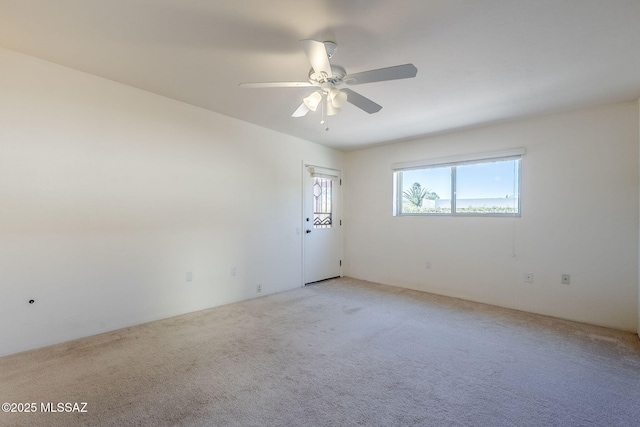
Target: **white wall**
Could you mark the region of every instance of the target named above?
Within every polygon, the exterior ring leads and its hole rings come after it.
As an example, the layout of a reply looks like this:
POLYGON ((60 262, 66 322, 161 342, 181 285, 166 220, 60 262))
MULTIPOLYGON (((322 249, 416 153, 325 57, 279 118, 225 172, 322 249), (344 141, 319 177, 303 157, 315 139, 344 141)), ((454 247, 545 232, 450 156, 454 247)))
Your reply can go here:
POLYGON ((638 328, 639 113, 637 101, 525 120, 348 153, 345 167, 346 245, 345 274, 358 278, 631 331, 638 328), (468 217, 392 217, 392 163, 483 152, 524 146, 527 151, 522 164, 522 218, 468 217), (559 283, 562 272, 572 275, 570 286, 559 283), (523 283, 524 272, 534 272, 534 284, 523 283), (601 196, 606 203, 596 204, 591 200, 601 196), (431 269, 425 269, 425 261, 431 261, 431 269))
POLYGON ((262 295, 301 286, 301 236, 295 230, 301 226, 301 165, 303 160, 341 169, 344 153, 257 127, 198 108, 0 48, 0 356, 29 349, 256 296, 256 284, 262 283, 262 295), (186 283, 187 271, 193 272, 193 282, 186 283), (237 267, 237 276, 231 277, 231 267, 237 267))

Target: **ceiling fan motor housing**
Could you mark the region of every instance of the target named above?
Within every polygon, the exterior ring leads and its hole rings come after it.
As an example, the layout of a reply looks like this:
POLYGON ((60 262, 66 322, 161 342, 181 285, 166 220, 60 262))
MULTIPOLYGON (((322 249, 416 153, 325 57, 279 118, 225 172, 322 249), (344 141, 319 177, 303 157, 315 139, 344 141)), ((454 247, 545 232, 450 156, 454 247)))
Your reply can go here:
POLYGON ((328 83, 334 86, 340 85, 347 74, 345 69, 338 65, 331 64, 332 77, 327 76, 325 72, 320 72, 316 73, 313 68, 310 69, 308 77, 309 77, 309 82, 315 85, 320 85, 328 83))

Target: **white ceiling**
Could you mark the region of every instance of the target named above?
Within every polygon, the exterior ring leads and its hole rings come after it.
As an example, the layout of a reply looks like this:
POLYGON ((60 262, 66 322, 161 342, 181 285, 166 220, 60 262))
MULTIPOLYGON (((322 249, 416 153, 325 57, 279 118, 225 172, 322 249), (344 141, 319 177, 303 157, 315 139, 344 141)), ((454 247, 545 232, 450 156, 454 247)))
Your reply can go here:
POLYGON ((143 89, 258 125, 346 151, 515 118, 640 98, 640 0, 163 0, 0 0, 0 46, 143 89), (384 107, 372 116, 347 103, 340 114, 330 119, 328 132, 320 125, 318 112, 299 119, 289 117, 312 88, 240 89, 239 82, 274 81, 305 81, 310 67, 299 39, 334 40, 339 48, 331 62, 344 66, 351 73, 413 62, 418 69, 417 78, 375 83, 351 87, 384 107))

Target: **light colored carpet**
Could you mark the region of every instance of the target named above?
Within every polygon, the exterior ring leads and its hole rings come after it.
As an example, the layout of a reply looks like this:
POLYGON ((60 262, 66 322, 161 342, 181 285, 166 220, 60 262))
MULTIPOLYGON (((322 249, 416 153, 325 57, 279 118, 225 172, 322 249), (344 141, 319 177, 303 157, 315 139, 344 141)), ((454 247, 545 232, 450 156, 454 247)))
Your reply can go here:
POLYGON ((283 293, 211 309, 15 355, 0 358, 0 399, 4 402, 37 403, 37 413, 0 413, 0 425, 23 426, 169 426, 556 426, 640 426, 640 345, 636 335, 408 290, 343 278, 283 293), (42 413, 40 404, 87 402, 86 413, 42 413))

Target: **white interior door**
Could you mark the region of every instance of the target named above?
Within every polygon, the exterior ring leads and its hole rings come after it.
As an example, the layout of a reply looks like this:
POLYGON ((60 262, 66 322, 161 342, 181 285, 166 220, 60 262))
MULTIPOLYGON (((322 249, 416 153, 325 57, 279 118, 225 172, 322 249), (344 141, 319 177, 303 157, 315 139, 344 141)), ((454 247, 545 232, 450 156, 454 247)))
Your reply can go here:
POLYGON ((341 230, 340 207, 340 190, 341 184, 340 171, 336 170, 305 165, 304 174, 304 207, 303 211, 304 255, 304 284, 310 283, 341 276, 341 230))

